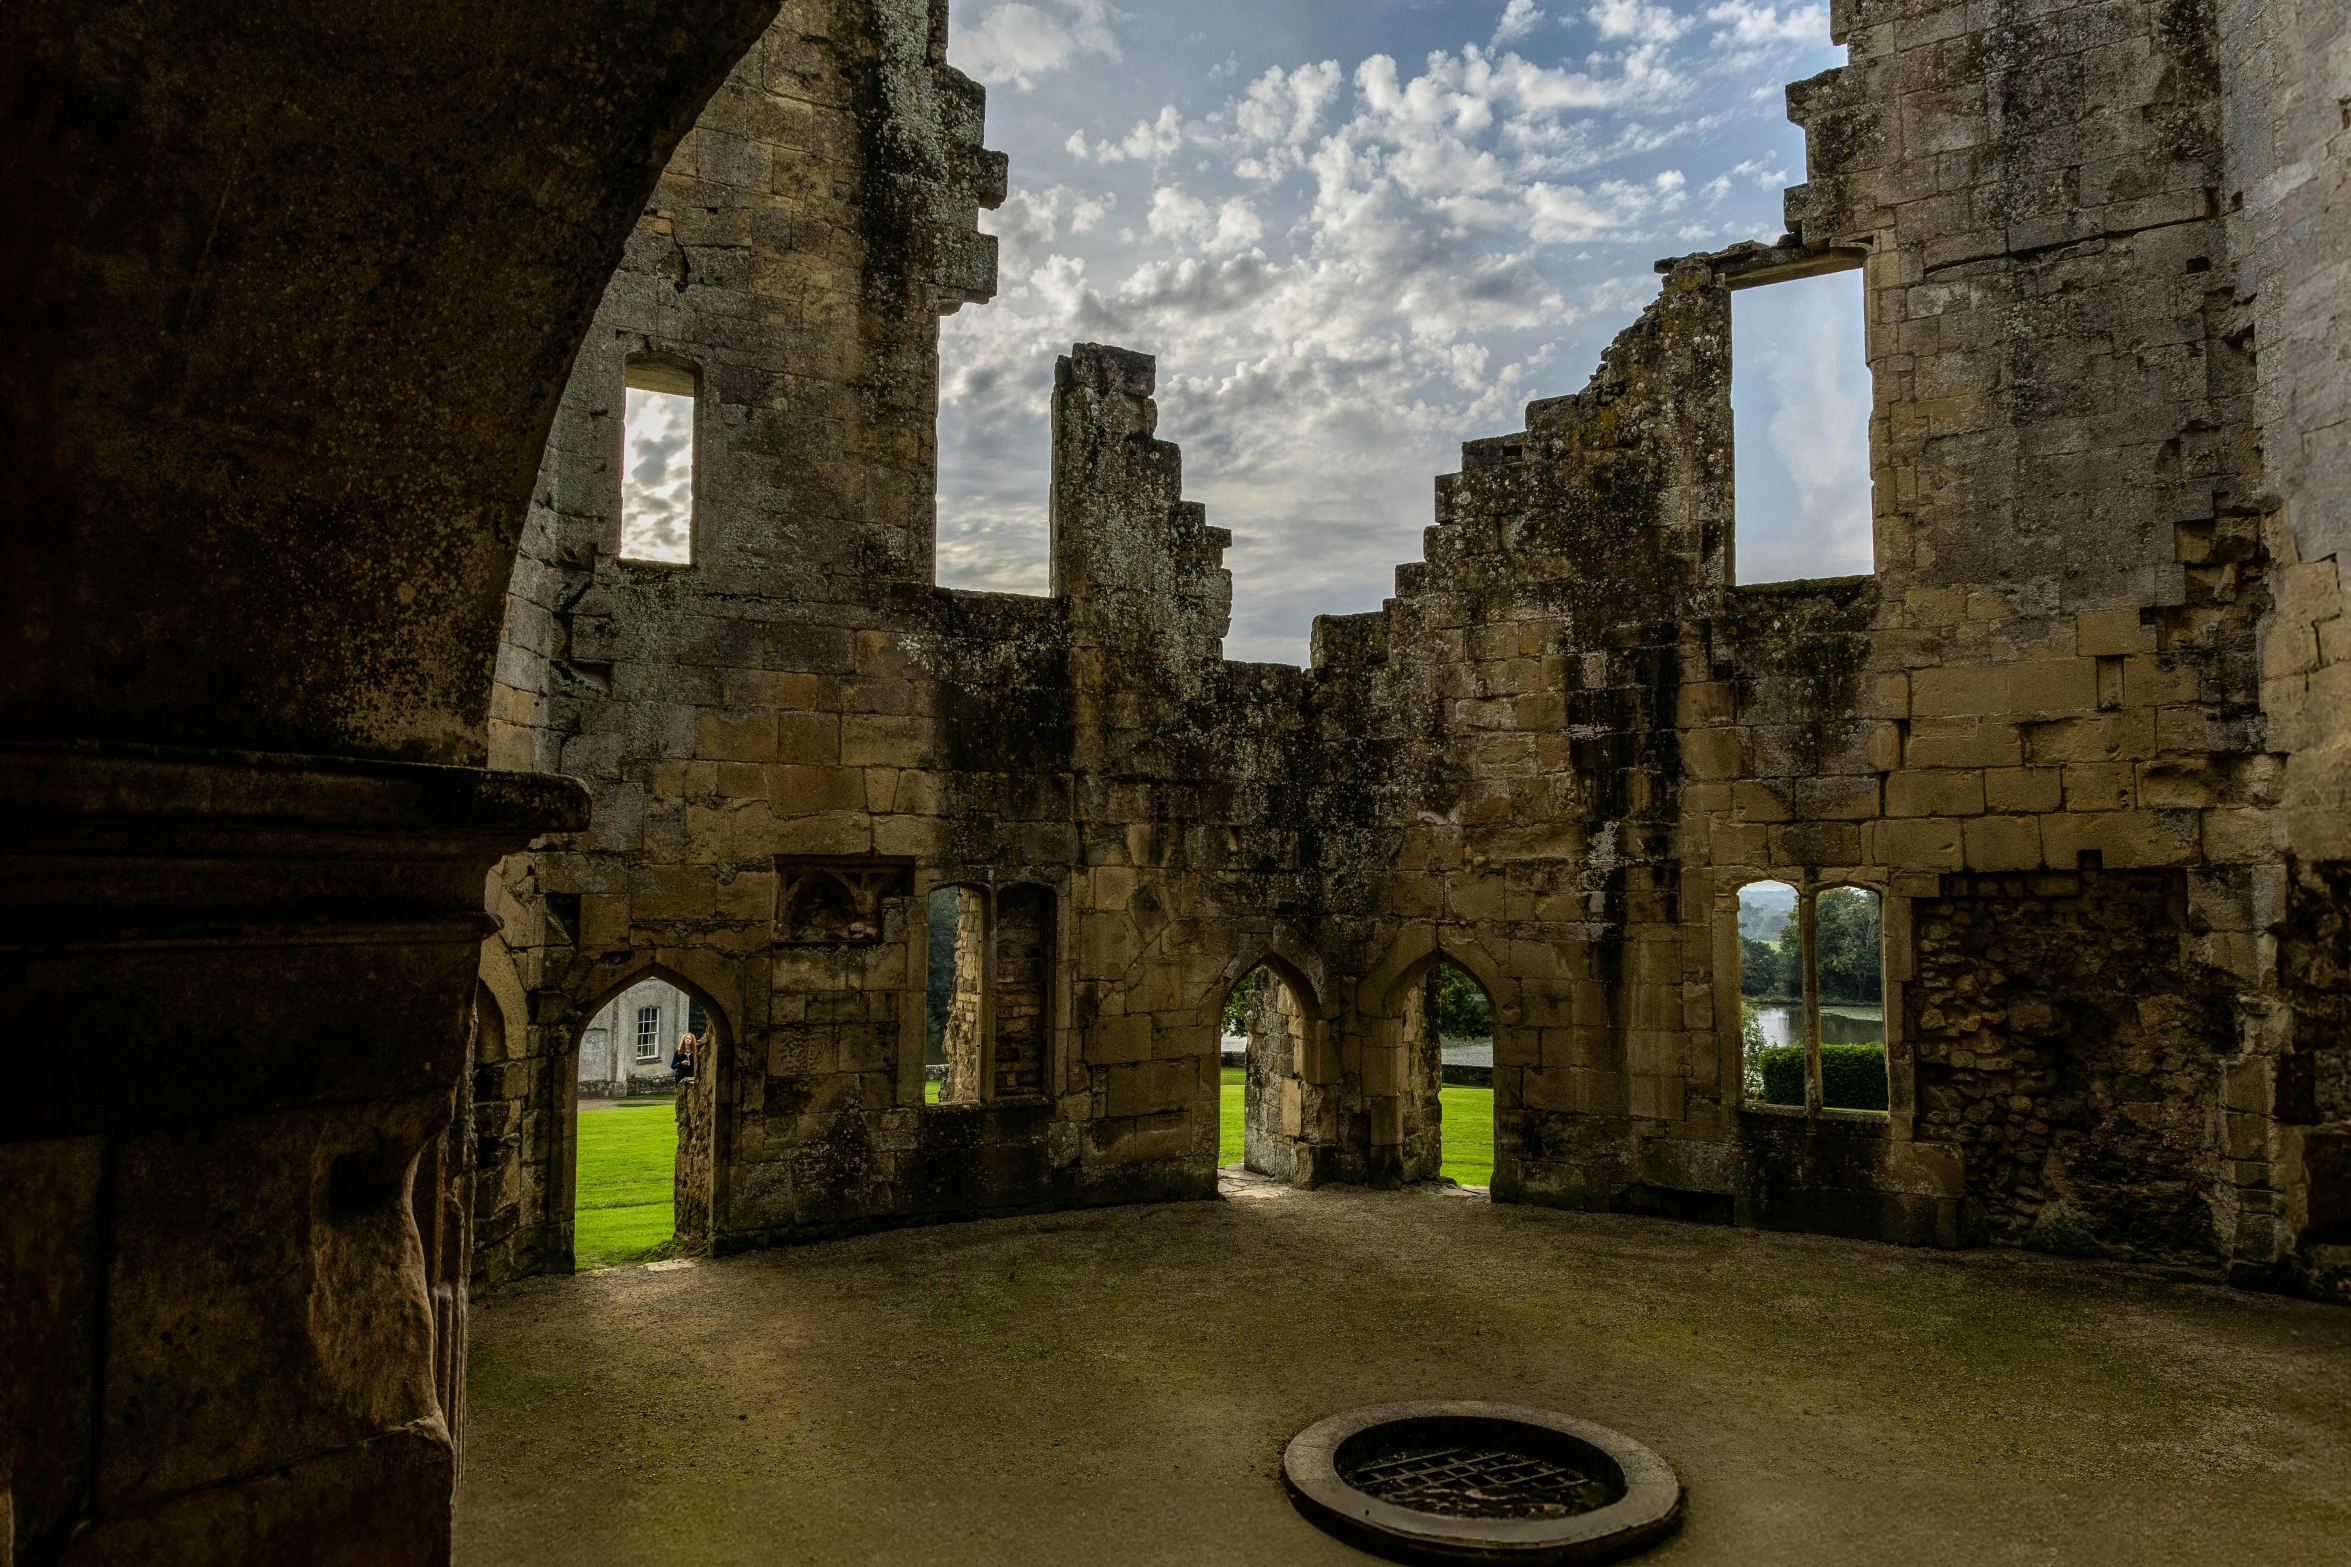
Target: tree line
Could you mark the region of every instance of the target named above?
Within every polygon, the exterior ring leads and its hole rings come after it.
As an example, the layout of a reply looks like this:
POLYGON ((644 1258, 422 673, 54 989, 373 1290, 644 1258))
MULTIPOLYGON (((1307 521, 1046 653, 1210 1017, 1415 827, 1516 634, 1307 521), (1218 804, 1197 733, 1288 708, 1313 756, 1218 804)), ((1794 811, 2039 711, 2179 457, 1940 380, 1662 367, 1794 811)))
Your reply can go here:
MULTIPOLYGON (((1831 888, 1815 898, 1816 944, 1820 998, 1824 1004, 1876 1004, 1882 1002, 1880 906, 1876 895, 1857 888, 1831 888)), ((1795 1002, 1802 997, 1802 961, 1798 920, 1792 914, 1771 943, 1740 935, 1742 995, 1755 1000, 1795 1002)))

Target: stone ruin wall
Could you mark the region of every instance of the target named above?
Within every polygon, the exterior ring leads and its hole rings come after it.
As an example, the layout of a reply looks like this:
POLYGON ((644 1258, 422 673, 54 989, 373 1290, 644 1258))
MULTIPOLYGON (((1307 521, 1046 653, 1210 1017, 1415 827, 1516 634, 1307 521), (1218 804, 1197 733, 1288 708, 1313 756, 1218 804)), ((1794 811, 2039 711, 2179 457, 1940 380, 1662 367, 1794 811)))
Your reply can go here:
POLYGON ((1810 158, 1781 242, 1661 262, 1662 290, 1580 393, 1530 404, 1524 431, 1469 444, 1385 610, 1318 621, 1310 670, 1225 662, 1225 536, 1182 498, 1179 454, 1155 437, 1148 358, 1081 345, 1055 376, 1051 598, 945 592, 930 585, 937 312, 993 291, 973 212, 1001 196, 1002 163, 979 150, 980 91, 943 66, 938 18, 803 0, 734 76, 669 170, 592 332, 549 452, 510 611, 492 746, 500 765, 582 777, 597 802, 591 829, 507 862, 491 891, 530 1016, 476 1078, 485 1278, 567 1262, 569 1041, 604 993, 658 963, 726 1020, 708 1091, 705 1242, 727 1248, 908 1219, 1212 1192, 1222 997, 1269 956, 1300 999, 1280 1132, 1292 1179, 1397 1182, 1435 1175, 1438 1125, 1419 983, 1440 952, 1472 971, 1496 1003, 1497 1196, 1949 1244, 1986 1240, 2163 1260, 2297 1288, 2339 1289, 2351 1227, 2342 769, 2341 448, 2343 311, 2342 153, 2327 19, 2314 8, 2105 2, 1979 10, 1938 0, 1855 0, 1834 9, 1852 63, 1788 90, 1810 158), (1874 578, 1735 587, 1729 395, 1732 293, 1843 265, 1866 274, 1878 565, 1874 578), (1884 894, 1890 1113, 1803 1113, 1741 1102, 1735 890, 1758 878, 1884 894), (683 571, 614 561, 620 365, 635 353, 698 368, 696 564, 683 571), (927 892, 985 890, 997 1055, 976 1104, 925 1106, 921 1074, 927 892), (2312 40, 2296 67, 2252 40, 2312 40))

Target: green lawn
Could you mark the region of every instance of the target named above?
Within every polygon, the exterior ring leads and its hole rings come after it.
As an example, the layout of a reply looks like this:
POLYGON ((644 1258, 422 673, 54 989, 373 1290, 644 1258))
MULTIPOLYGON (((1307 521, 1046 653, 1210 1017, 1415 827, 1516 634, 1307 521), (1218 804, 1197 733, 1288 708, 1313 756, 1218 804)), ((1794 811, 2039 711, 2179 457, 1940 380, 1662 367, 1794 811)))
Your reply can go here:
POLYGON ((646 1261, 674 1236, 673 1177, 676 1136, 674 1100, 665 1097, 626 1101, 610 1108, 585 1111, 578 1116, 577 1200, 575 1210, 575 1260, 580 1269, 646 1261))
MULTIPOLYGON (((666 1098, 635 1101, 580 1114, 574 1256, 580 1269, 640 1262, 651 1258, 674 1236, 673 1175, 675 1124, 673 1101, 666 1098)), ((1444 1141, 1443 1174, 1464 1185, 1489 1185, 1493 1158, 1492 1093, 1489 1089, 1448 1086, 1442 1090, 1444 1141)), ((1243 1069, 1222 1070, 1220 1164, 1243 1159, 1243 1069)), ((936 1080, 925 1082, 925 1100, 936 1104, 940 1085, 936 1080)))
MULTIPOLYGON (((1442 1173, 1463 1185, 1490 1185, 1493 1160, 1493 1095, 1490 1089, 1447 1085, 1441 1091, 1443 1138, 1442 1173)), ((1244 1071, 1239 1068, 1223 1068, 1219 1162, 1227 1165, 1243 1159, 1244 1071)))

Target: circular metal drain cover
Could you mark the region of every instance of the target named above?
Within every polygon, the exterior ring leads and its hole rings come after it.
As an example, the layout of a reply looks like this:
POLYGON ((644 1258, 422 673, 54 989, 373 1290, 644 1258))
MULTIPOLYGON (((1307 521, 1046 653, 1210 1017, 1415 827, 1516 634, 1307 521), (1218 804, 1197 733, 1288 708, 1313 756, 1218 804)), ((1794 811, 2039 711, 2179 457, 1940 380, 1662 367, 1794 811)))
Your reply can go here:
POLYGON ((1381 1555, 1409 1562, 1587 1563, 1632 1554, 1660 1541, 1681 1522, 1681 1487, 1671 1468, 1651 1450, 1609 1429, 1545 1410, 1473 1401, 1434 1401, 1373 1406, 1322 1420, 1294 1438, 1284 1455, 1284 1480, 1301 1511, 1328 1531, 1381 1555))

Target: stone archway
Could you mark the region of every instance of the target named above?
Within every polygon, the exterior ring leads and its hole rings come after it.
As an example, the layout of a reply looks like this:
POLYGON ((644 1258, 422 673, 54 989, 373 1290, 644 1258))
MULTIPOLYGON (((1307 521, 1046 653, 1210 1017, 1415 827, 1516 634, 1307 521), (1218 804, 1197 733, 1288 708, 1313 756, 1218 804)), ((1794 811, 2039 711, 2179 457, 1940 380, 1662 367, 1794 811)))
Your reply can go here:
POLYGON ((414 1203, 469 1209, 470 1159, 426 1159, 465 1104, 483 873, 500 855, 587 819, 577 785, 484 772, 491 661, 536 456, 601 287, 671 148, 775 9, 774 0, 706 0, 604 15, 537 1, 386 8, 29 2, 0 8, 0 178, 13 216, 0 347, 0 617, 12 647, 0 707, 7 748, 15 996, 30 1016, 69 1003, 78 1026, 59 1087, 20 1077, 0 1145, 43 1196, 20 1204, 38 1336, 6 1349, 30 1423, 0 1435, 0 1468, 17 1537, 114 1559, 444 1561, 462 1415, 445 1375, 462 1349, 464 1280, 419 1269, 414 1203), (139 1456, 120 1451, 103 1393, 136 1383, 176 1421, 139 1456), (400 1159, 420 1164, 416 1197, 384 1175, 400 1159), (227 1255, 243 1259, 233 1286, 204 1269, 227 1255), (322 1275, 342 1316, 321 1317, 322 1275), (37 871, 72 853, 72 877, 37 871))
POLYGON ((1499 979, 1472 942, 1445 943, 1432 931, 1416 954, 1406 957, 1378 990, 1371 1035, 1365 1050, 1362 1081, 1373 1134, 1367 1154, 1367 1176, 1376 1186, 1438 1179, 1444 1170, 1445 1000, 1441 983, 1448 970, 1462 975, 1483 997, 1487 1014, 1497 1025, 1489 1035, 1488 1083, 1499 1091, 1500 1075, 1493 1070, 1500 1047, 1499 979))
POLYGON ((1277 952, 1268 950, 1218 996, 1217 1015, 1229 1015, 1233 998, 1238 995, 1243 1037, 1243 1165, 1251 1171, 1302 1186, 1318 1185, 1335 1173, 1335 1085, 1328 1067, 1328 1040, 1321 999, 1304 971, 1277 952))
MULTIPOLYGON (((581 1034, 609 1004, 650 981, 660 981, 689 998, 700 1008, 709 1032, 699 1045, 695 1073, 678 1085, 675 1101, 676 1149, 673 1165, 672 1196, 676 1248, 699 1252, 710 1243, 718 1167, 718 1103, 742 1036, 738 1023, 710 989, 670 965, 657 961, 638 964, 613 978, 614 965, 599 966, 586 1002, 570 1009, 570 1046, 559 1055, 569 1079, 556 1087, 563 1123, 557 1166, 550 1173, 550 1207, 559 1202, 563 1211, 549 1214, 567 1240, 576 1233, 579 1193, 579 1114, 577 1065, 581 1034)), ((668 1050, 662 1052, 665 1073, 668 1050)))

